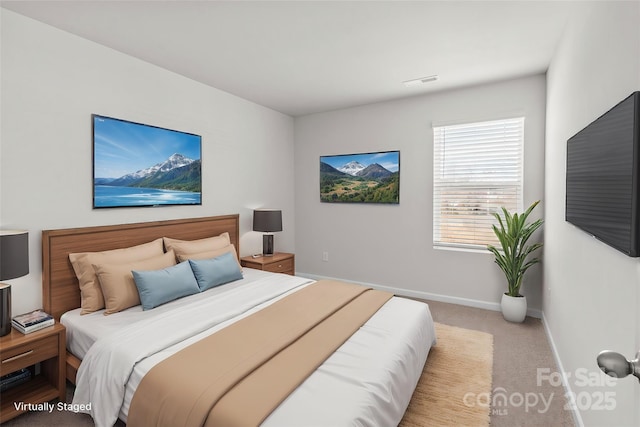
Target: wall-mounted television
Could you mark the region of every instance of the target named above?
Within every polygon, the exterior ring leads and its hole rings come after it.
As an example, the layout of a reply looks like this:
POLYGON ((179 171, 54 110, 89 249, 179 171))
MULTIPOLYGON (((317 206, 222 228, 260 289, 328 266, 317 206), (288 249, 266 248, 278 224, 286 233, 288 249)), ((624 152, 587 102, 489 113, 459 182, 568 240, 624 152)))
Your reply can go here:
POLYGON ((636 91, 594 121, 567 141, 566 177, 566 220, 608 245, 632 257, 640 257, 640 170, 640 91, 636 91))
POLYGON ((387 204, 399 204, 400 184, 400 151, 386 151, 380 152, 320 156, 320 201, 327 203, 364 203, 387 204))
POLYGON ((94 114, 92 116, 93 128, 93 208, 133 207, 177 205, 201 205, 201 137, 198 135, 94 114))

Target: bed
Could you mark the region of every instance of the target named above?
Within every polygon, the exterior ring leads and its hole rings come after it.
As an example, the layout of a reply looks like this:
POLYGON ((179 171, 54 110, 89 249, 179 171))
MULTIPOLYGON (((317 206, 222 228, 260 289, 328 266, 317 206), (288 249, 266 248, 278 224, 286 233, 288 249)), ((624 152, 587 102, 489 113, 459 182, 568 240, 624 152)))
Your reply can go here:
MULTIPOLYGON (((78 386, 74 400, 77 405, 92 402, 90 413, 98 425, 112 425, 118 417, 127 422, 131 402, 140 383, 157 364, 208 336, 227 329, 254 313, 266 311, 291 295, 316 285, 314 280, 244 268, 242 278, 199 294, 185 297, 151 310, 143 310, 139 305, 106 317, 100 312, 81 316, 78 281, 69 259, 71 253, 109 250, 139 245, 163 237, 191 241, 227 233, 239 254, 239 215, 232 215, 105 226, 43 231, 43 307, 67 327, 67 379, 78 386), (127 351, 139 352, 131 366, 122 369, 122 391, 112 384, 109 367, 94 361, 112 357, 107 355, 116 347, 127 347, 127 351), (207 327, 193 326, 193 331, 183 331, 188 318, 183 313, 199 313, 216 313, 216 316, 203 315, 207 327), (149 331, 159 327, 164 331, 180 329, 180 334, 190 334, 189 338, 169 338, 169 332, 146 343, 142 338, 154 336, 149 331), (115 387, 115 392, 104 387, 115 387)), ((406 409, 430 349, 436 338, 432 319, 426 304, 393 296, 343 344, 325 360, 261 422, 262 426, 284 426, 397 425, 406 409)))

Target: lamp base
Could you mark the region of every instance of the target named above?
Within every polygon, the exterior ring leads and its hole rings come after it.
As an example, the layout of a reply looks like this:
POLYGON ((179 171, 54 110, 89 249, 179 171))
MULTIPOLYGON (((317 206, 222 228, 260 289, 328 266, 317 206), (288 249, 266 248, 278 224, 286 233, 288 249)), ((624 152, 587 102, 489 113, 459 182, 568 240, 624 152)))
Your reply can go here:
POLYGON ((11 331, 11 285, 7 284, 0 283, 0 336, 8 335, 11 331))
POLYGON ((274 252, 274 235, 272 234, 264 234, 263 237, 263 256, 273 256, 274 252))

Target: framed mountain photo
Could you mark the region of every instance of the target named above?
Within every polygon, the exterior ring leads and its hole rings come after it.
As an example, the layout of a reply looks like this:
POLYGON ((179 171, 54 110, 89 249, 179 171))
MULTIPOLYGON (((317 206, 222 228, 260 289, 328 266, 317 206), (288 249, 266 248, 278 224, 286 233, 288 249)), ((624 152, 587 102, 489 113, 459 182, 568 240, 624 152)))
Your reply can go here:
POLYGON ((399 204, 400 166, 400 151, 387 151, 382 152, 325 156, 320 156, 320 201, 328 203, 364 203, 399 204))
POLYGON ((93 208, 133 207, 179 205, 201 205, 201 137, 197 135, 93 114, 92 116, 93 126, 93 208))

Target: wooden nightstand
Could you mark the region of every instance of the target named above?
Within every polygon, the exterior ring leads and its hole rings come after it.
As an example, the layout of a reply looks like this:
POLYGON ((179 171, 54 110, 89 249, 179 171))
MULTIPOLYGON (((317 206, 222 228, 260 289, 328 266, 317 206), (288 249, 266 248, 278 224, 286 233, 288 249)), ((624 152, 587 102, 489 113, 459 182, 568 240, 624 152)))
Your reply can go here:
POLYGON ((241 265, 245 267, 278 273, 282 273, 291 275, 295 274, 295 258, 294 254, 288 253, 282 253, 278 252, 271 256, 260 256, 255 258, 252 256, 241 257, 241 265))
POLYGON ((66 397, 65 370, 66 334, 64 325, 57 323, 54 325, 25 335, 13 328, 10 334, 0 338, 0 376, 28 367, 40 362, 40 374, 34 376, 27 382, 0 393, 1 406, 0 411, 0 424, 27 411, 17 409, 13 402, 37 404, 47 402, 56 398, 65 403, 66 397))

